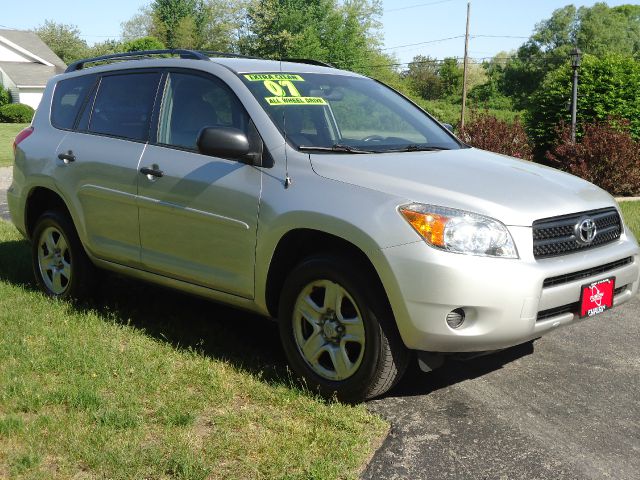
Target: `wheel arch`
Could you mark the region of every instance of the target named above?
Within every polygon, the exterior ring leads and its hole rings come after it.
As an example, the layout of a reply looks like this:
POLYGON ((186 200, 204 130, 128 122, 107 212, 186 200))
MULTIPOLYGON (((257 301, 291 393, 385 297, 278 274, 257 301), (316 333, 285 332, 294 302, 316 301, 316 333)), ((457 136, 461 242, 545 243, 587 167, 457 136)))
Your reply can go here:
POLYGON ((343 238, 333 234, 310 228, 298 228, 290 230, 283 235, 276 246, 270 262, 266 279, 265 292, 266 306, 270 315, 276 319, 278 315, 278 306, 281 290, 288 273, 299 263, 304 259, 315 254, 334 254, 346 256, 351 260, 356 262, 373 280, 385 302, 389 305, 388 296, 378 272, 368 255, 359 247, 353 243, 343 238))
POLYGON ((42 186, 35 186, 30 190, 25 203, 24 219, 27 236, 31 239, 37 219, 47 210, 58 210, 67 215, 75 222, 70 210, 62 196, 51 188, 42 186))

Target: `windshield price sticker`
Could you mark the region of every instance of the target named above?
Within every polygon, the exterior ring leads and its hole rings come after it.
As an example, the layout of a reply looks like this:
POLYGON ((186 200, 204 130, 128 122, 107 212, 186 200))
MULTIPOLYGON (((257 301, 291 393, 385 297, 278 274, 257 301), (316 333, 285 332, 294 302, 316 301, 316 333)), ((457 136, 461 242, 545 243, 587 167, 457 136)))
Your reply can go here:
POLYGON ((265 97, 265 99, 269 105, 327 105, 327 102, 323 98, 319 97, 279 97, 265 97))
POLYGON ((265 89, 269 92, 269 96, 263 97, 269 106, 292 105, 328 105, 325 99, 318 97, 303 97, 294 82, 305 82, 304 78, 298 74, 278 73, 261 73, 259 74, 246 74, 243 76, 252 82, 262 82, 265 89))
POLYGON ((292 74, 246 74, 245 77, 250 81, 278 81, 282 80, 287 81, 293 81, 304 82, 304 79, 300 75, 292 74))

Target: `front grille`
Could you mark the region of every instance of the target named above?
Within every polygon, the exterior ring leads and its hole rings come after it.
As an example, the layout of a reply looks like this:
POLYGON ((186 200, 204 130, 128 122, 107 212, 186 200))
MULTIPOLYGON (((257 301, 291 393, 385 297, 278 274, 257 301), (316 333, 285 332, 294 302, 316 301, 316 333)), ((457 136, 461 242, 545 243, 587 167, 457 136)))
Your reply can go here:
POLYGON ((617 240, 621 236, 622 227, 619 215, 615 208, 603 209, 561 216, 538 220, 533 223, 533 250, 535 258, 542 258, 563 255, 600 246, 617 240), (590 244, 582 244, 576 238, 574 230, 579 220, 583 217, 588 217, 594 220, 596 227, 596 236, 590 244))
POLYGON ((614 291, 614 297, 622 293, 628 289, 628 285, 622 285, 624 286, 617 287, 614 291))
POLYGON ((627 257, 627 258, 596 267, 553 277, 545 279, 543 283, 543 288, 546 288, 563 284, 590 277, 616 269, 629 264, 633 262, 633 257, 627 257))

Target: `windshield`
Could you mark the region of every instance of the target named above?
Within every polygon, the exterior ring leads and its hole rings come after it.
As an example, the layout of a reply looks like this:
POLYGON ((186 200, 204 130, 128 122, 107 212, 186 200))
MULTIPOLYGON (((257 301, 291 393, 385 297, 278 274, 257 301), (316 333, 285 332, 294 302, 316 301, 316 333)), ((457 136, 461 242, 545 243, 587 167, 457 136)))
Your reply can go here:
POLYGON ((457 149, 461 146, 433 120, 417 107, 384 85, 367 78, 330 74, 255 73, 239 75, 289 141, 300 150, 327 150, 350 153, 453 149, 457 149))

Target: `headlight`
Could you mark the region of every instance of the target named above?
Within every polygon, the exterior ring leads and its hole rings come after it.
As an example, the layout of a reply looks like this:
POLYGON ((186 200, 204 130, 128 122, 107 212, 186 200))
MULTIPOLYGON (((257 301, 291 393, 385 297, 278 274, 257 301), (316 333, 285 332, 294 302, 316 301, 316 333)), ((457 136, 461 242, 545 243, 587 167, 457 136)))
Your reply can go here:
POLYGON ((415 203, 399 207, 399 211, 408 222, 425 241, 433 247, 452 252, 472 255, 511 258, 519 258, 512 238, 505 225, 498 221, 482 215, 455 209, 415 203))

